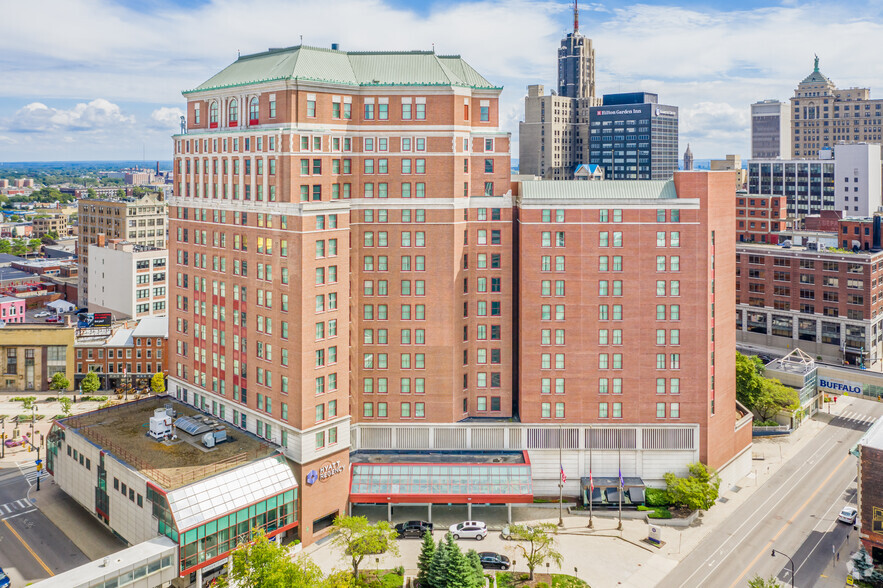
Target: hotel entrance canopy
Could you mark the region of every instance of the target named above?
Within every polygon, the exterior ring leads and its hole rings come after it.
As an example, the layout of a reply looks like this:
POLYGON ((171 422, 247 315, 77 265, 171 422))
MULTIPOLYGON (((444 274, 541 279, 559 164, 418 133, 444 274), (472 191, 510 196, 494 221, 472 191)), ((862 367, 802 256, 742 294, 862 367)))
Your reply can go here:
POLYGON ((427 451, 419 452, 379 451, 363 452, 352 453, 350 502, 356 504, 498 504, 529 503, 533 501, 530 463, 526 452, 427 451))

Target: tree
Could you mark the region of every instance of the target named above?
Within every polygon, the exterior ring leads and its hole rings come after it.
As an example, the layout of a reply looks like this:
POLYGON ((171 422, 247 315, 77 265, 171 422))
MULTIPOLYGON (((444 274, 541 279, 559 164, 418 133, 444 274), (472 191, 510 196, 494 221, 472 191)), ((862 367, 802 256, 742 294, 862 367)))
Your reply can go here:
POLYGON ((447 582, 448 574, 448 551, 457 547, 449 533, 439 541, 438 546, 433 555, 432 562, 430 563, 428 576, 427 578, 428 586, 432 588, 444 588, 447 582))
POLYGON ((664 474, 668 494, 673 504, 686 507, 692 510, 708 510, 714 503, 718 496, 721 480, 715 471, 698 462, 689 465, 689 475, 683 479, 670 472, 664 474))
POLYGON ((24 411, 30 411, 36 409, 36 404, 37 398, 34 396, 24 397, 20 398, 20 402, 22 403, 22 407, 24 411))
POLYGON ((859 578, 864 578, 865 573, 873 567, 873 561, 862 544, 859 551, 852 556, 852 560, 855 570, 857 570, 859 578))
POLYGON ((68 397, 64 396, 57 399, 61 406, 62 412, 65 416, 70 416, 72 413, 72 400, 68 397))
POLYGON ((397 531, 386 521, 380 521, 372 526, 364 516, 338 516, 334 521, 334 529, 336 533, 332 542, 344 552, 351 560, 354 578, 359 579, 358 570, 359 566, 366 556, 388 552, 395 555, 399 554, 397 538, 397 531))
POLYGON ((126 193, 124 189, 118 189, 116 192, 116 197, 119 198, 124 198, 126 197, 126 193))
POLYGON ((754 409, 762 420, 769 420, 782 410, 796 410, 800 407, 798 392, 794 389, 786 386, 776 379, 764 379, 761 391, 754 404, 754 409))
POLYGON ((84 394, 89 395, 93 394, 99 390, 100 386, 100 381, 96 373, 90 371, 82 380, 80 385, 81 389, 84 394))
POLYGON ((429 569, 433 559, 436 549, 431 533, 427 531, 424 535, 420 553, 418 556, 418 567, 417 582, 422 587, 428 586, 428 579, 429 569))
POLYGON ((484 578, 484 572, 479 555, 475 550, 470 549, 466 555, 466 556, 471 568, 471 573, 472 583, 474 588, 481 588, 485 585, 484 578))
POLYGON ((753 408, 762 388, 764 368, 762 361, 756 356, 747 356, 736 351, 736 382, 737 400, 748 408, 753 408))
POLYGON ((323 584, 323 578, 319 567, 305 556, 292 559, 288 548, 268 539, 263 530, 258 530, 255 534, 252 542, 241 546, 233 550, 228 568, 228 574, 219 578, 218 585, 225 588, 234 585, 241 588, 309 588, 323 584))
POLYGON ((9 240, 3 239, 4 240, 0 240, 0 253, 5 253, 7 254, 11 252, 12 248, 11 242, 9 240))
POLYGON ((755 575, 748 583, 748 588, 779 588, 781 585, 773 575, 767 579, 762 578, 760 575, 755 575))
POLYGON ((66 377, 65 372, 56 372, 51 379, 50 386, 49 386, 51 390, 55 390, 64 391, 68 389, 70 385, 70 381, 66 377))
POLYGON ((515 544, 515 548, 525 560, 530 572, 530 580, 534 579, 534 569, 548 562, 555 563, 560 568, 563 558, 556 548, 555 539, 552 533, 557 529, 553 523, 540 523, 531 526, 521 525, 510 525, 510 531, 512 539, 519 542, 515 544))
POLYGON ((471 563, 455 543, 452 548, 447 550, 447 567, 446 582, 444 588, 477 588, 474 586, 473 569, 471 563))
POLYGON ((158 395, 163 394, 166 390, 163 373, 158 372, 153 375, 150 382, 150 386, 154 394, 158 395))
POLYGON ((87 196, 91 199, 95 199, 97 198, 97 194, 94 188, 89 187, 87 191, 87 196))

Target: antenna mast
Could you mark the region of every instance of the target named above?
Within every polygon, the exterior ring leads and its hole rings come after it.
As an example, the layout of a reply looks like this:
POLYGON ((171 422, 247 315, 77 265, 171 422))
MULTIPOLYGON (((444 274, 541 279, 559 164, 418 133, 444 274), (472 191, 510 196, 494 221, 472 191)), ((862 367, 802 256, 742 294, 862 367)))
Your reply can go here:
POLYGON ((574 0, 574 33, 578 33, 579 31, 579 21, 578 4, 578 0, 574 0))

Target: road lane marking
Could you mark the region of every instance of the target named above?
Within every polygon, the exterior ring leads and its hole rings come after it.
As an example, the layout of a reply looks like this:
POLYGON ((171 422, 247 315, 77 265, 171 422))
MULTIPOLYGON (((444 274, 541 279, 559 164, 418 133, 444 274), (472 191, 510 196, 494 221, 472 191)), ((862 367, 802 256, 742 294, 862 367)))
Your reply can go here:
POLYGON ((779 530, 767 544, 754 558, 729 587, 732 588, 736 586, 764 554, 768 553, 774 543, 779 537, 795 520, 797 516, 801 513, 851 456, 848 453, 841 461, 829 474, 791 517, 788 521, 785 522, 779 530))
POLYGON ((15 518, 22 515, 33 512, 37 510, 36 508, 32 508, 32 509, 16 513, 16 514, 5 517, 2 520, 4 521, 10 519, 15 518))
MULTIPOLYGON (((793 478, 799 474, 802 474, 797 480, 794 487, 808 475, 813 471, 809 468, 798 468, 779 485, 780 489, 786 484, 790 483, 793 478)), ((755 508, 755 512, 759 511, 761 507, 765 507, 773 498, 779 498, 773 505, 776 506, 787 498, 787 492, 779 494, 773 493, 755 508)), ((724 541, 721 545, 721 549, 737 536, 744 526, 755 520, 751 518, 746 518, 724 541)), ((729 550, 731 554, 739 544, 746 540, 751 532, 765 520, 761 519, 756 521, 745 536, 738 540, 735 545, 729 550)), ((840 451, 840 447, 832 446, 821 456, 808 460, 807 465, 812 465, 834 451, 840 451)), ((702 570, 698 568, 688 576, 681 586, 693 586, 687 582, 694 576, 702 570)), ((713 572, 713 570, 703 577, 696 586, 701 586, 713 572)))
POLYGON ((30 505, 25 500, 21 499, 19 500, 17 500, 16 503, 23 508, 26 508, 30 505))
POLYGON ((3 520, 3 522, 7 527, 15 536, 19 541, 33 557, 42 568, 51 576, 55 575, 50 569, 43 561, 34 551, 23 539, 15 529, 11 526, 7 520, 3 520))
POLYGON ((2 504, 4 505, 0 505, 1 506, 6 509, 7 513, 11 513, 12 511, 8 505, 6 504, 2 504))

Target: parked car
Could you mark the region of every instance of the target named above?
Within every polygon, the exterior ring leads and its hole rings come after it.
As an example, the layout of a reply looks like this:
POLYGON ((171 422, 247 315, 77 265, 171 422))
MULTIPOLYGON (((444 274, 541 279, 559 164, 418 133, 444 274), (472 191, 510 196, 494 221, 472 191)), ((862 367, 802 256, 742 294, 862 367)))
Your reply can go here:
POLYGON ((492 552, 480 552, 479 556, 482 567, 486 569, 494 569, 507 570, 510 566, 510 560, 507 556, 492 552))
POLYGON ((54 317, 50 317, 45 319, 46 324, 47 323, 58 323, 62 322, 62 318, 55 316, 54 317))
POLYGON ((470 538, 478 540, 483 540, 487 535, 487 528, 484 522, 477 521, 465 521, 461 523, 453 525, 449 528, 449 532, 453 535, 454 539, 466 538, 470 538))
MULTIPOLYGON (((510 540, 512 539, 510 527, 511 526, 507 525, 502 528, 501 533, 501 538, 505 540, 510 540)), ((523 527, 529 531, 533 528, 527 524, 523 527)))
POLYGON ((423 538, 426 532, 432 532, 433 528, 433 523, 423 521, 415 520, 413 521, 409 521, 395 525, 395 530, 397 531, 399 538, 406 538, 410 537, 419 538, 423 538))
POLYGON ((9 578, 2 568, 0 568, 0 588, 8 588, 11 586, 11 582, 9 578))
MULTIPOLYGON (((8 448, 21 446, 24 442, 19 438, 11 438, 5 440, 4 445, 8 448)), ((0 588, 2 588, 2 584, 0 584, 0 588)))
POLYGON ((857 510, 855 507, 845 506, 841 511, 838 517, 838 521, 853 525, 855 524, 857 517, 857 510))
POLYGON ((51 316, 51 313, 47 311, 41 311, 43 312, 39 312, 34 315, 35 318, 40 318, 47 317, 51 316))

